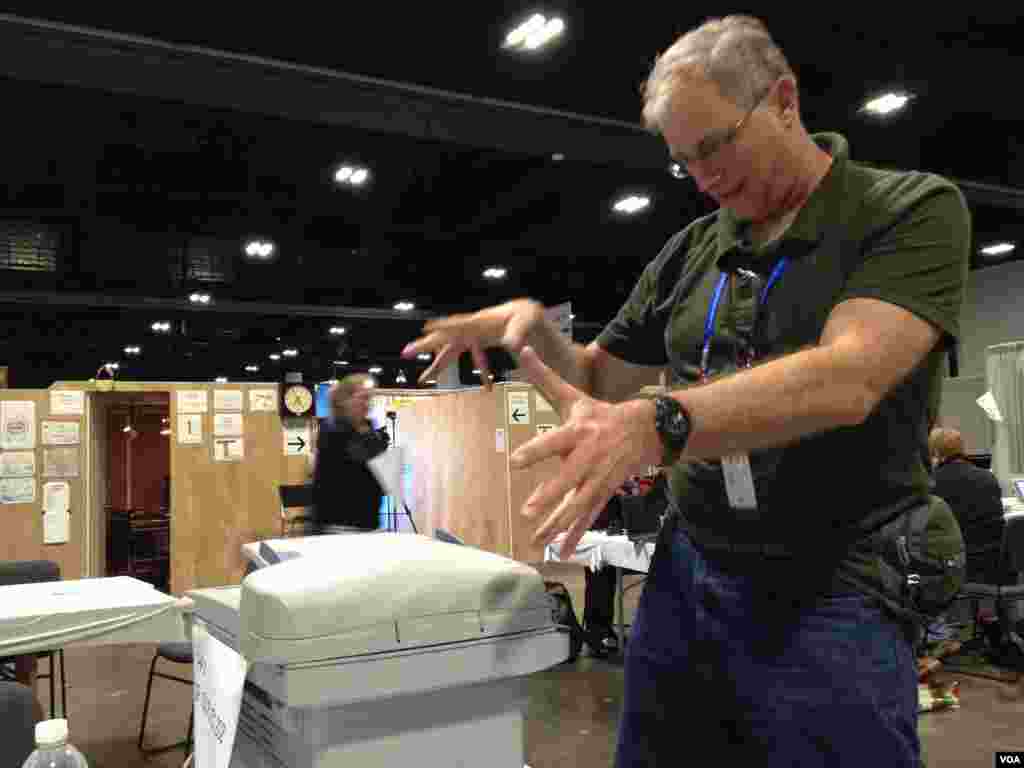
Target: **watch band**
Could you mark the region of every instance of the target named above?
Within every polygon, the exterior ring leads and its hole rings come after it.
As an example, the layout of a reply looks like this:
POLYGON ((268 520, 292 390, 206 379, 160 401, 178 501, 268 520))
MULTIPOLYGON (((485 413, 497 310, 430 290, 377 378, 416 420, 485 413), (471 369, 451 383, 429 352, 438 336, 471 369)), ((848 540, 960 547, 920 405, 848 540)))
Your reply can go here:
POLYGON ((676 463, 682 455, 688 441, 692 427, 692 421, 687 411, 677 399, 660 394, 654 397, 655 407, 655 426, 662 443, 664 450, 661 466, 670 466, 676 463))

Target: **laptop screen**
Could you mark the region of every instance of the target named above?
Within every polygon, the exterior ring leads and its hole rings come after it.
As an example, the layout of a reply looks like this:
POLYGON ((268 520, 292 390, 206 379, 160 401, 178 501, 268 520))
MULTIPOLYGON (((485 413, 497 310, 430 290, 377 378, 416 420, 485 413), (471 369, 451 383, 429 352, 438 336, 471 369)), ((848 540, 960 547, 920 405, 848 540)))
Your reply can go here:
POLYGON ((1024 503, 1024 478, 1017 478, 1012 481, 1017 495, 1020 500, 1024 503))

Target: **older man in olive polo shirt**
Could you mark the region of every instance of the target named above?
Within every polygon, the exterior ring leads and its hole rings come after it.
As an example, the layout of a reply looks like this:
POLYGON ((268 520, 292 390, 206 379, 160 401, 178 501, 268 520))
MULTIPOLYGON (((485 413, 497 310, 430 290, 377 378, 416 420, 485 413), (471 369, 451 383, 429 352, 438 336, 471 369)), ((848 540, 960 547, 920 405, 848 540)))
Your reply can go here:
POLYGON ((564 343, 537 303, 526 299, 432 322, 405 353, 439 352, 429 375, 468 349, 486 377, 484 348, 500 344, 519 356, 524 371, 561 413, 563 426, 522 446, 511 459, 518 468, 560 455, 560 473, 535 490, 522 512, 538 520, 537 541, 547 543, 566 530, 561 551, 570 552, 623 478, 648 464, 669 464, 676 513, 662 531, 627 649, 625 698, 617 754, 618 767, 677 765, 686 753, 721 764, 776 766, 918 766, 915 665, 906 632, 875 597, 876 560, 863 542, 865 532, 925 499, 929 481, 922 459, 928 420, 939 396, 944 350, 957 333, 970 241, 969 212, 956 186, 932 174, 873 170, 852 160, 846 140, 836 133, 810 135, 801 123, 797 79, 762 23, 742 16, 708 22, 686 34, 657 60, 644 92, 644 118, 719 210, 688 225, 648 264, 624 306, 595 342, 585 347, 564 343), (634 395, 668 369, 670 391, 652 400, 634 395))

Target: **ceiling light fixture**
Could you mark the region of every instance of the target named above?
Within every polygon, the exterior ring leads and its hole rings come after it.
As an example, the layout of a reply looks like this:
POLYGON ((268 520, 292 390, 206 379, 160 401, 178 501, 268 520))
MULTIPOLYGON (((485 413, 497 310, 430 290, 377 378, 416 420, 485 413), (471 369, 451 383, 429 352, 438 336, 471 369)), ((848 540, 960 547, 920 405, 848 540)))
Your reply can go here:
POLYGON ((364 185, 368 180, 370 174, 368 168, 350 165, 342 165, 335 173, 334 178, 337 183, 344 185, 356 187, 364 185))
POLYGON ((339 326, 331 327, 329 333, 332 335, 342 335, 346 334, 347 330, 346 328, 339 326))
POLYGON ((298 355, 298 350, 293 348, 283 349, 283 355, 286 357, 293 358, 298 355))
POLYGON ((349 362, 345 360, 336 360, 332 363, 337 366, 345 366, 349 365, 349 362))
POLYGON ((125 354, 131 356, 138 356, 141 352, 141 348, 137 346, 127 346, 123 349, 125 354))
POLYGON ((407 301, 402 301, 395 304, 393 308, 397 311, 404 312, 412 311, 415 307, 414 303, 407 301))
POLYGON ((400 370, 397 375, 395 380, 397 384, 406 384, 407 380, 406 376, 404 372, 400 370))
POLYGON ((549 19, 542 14, 536 13, 509 32, 506 36, 504 43, 505 48, 530 51, 540 49, 562 35, 565 29, 565 23, 560 17, 553 17, 549 19))
POLYGON ((228 383, 228 378, 226 377, 218 377, 215 379, 215 383, 221 384, 228 383))
POLYGON ((152 331, 159 333, 169 333, 172 325, 168 322, 153 322, 150 327, 152 331))
POLYGON ((560 152, 551 154, 551 159, 555 162, 561 162, 565 160, 565 154, 560 152))
POLYGON ((424 384, 429 385, 436 385, 437 381, 435 379, 425 380, 424 384))
POLYGON ((651 201, 649 196, 644 195, 630 195, 620 199, 614 203, 613 208, 614 211, 628 215, 634 215, 649 207, 651 201))
POLYGON ((507 268, 503 267, 490 267, 484 270, 483 275, 484 278, 492 280, 499 280, 504 279, 507 275, 507 268))
POLYGON ((868 100, 863 107, 864 111, 877 115, 887 115, 904 109, 911 97, 909 94, 902 93, 889 92, 868 100))
POLYGON ((281 357, 281 355, 274 353, 276 354, 271 354, 269 355, 269 359, 276 362, 276 361, 280 361, 281 357))
POLYGON ((377 366, 373 366, 368 369, 370 374, 378 375, 384 372, 382 368, 377 366))
POLYGON ((417 359, 421 361, 428 361, 432 358, 430 353, 421 353, 417 355, 417 359))
POLYGON ((244 370, 249 373, 254 373, 259 372, 260 368, 256 365, 247 365, 244 370))
POLYGON ((196 304, 206 305, 210 303, 212 299, 211 294, 204 292, 195 292, 190 294, 189 299, 191 303, 196 304))
POLYGON ((276 246, 272 241, 263 239, 252 239, 245 243, 243 251, 246 257, 253 261, 269 261, 274 255, 276 251, 276 246))
POLYGON ((994 243, 981 249, 981 253, 986 256, 1000 256, 1008 254, 1012 252, 1016 249, 1016 244, 1009 242, 1002 242, 1000 243, 994 243))

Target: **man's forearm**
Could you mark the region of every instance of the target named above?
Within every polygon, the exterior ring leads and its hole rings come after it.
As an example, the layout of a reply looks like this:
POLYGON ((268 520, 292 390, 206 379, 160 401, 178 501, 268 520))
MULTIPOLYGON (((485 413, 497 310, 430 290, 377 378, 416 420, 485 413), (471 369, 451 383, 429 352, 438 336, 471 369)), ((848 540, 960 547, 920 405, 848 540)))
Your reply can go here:
POLYGON ((839 427, 857 424, 866 417, 873 407, 872 399, 852 367, 843 364, 837 350, 831 347, 814 347, 740 372, 709 384, 672 392, 673 396, 686 407, 693 421, 693 429, 682 459, 705 459, 769 448, 789 443, 804 436, 839 427))
POLYGON ((551 322, 546 319, 541 323, 537 324, 531 331, 526 343, 533 348, 543 362, 569 384, 589 394, 591 390, 590 372, 586 362, 585 347, 579 344, 569 342, 551 322))

